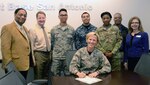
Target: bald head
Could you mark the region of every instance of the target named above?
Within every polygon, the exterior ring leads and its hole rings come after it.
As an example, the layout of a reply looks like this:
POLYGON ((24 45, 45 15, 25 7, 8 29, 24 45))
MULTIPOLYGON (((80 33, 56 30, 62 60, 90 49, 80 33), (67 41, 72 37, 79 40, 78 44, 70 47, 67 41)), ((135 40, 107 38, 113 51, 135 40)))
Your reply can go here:
POLYGON ((122 21, 122 17, 121 13, 115 13, 114 16, 114 24, 116 25, 120 25, 122 21))

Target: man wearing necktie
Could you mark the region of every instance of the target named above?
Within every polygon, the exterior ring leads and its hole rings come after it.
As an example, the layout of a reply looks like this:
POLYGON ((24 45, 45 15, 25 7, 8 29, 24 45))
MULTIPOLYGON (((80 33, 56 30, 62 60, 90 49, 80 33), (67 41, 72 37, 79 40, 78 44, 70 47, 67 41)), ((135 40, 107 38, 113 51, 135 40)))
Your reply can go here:
POLYGON ((1 36, 1 43, 2 59, 2 67, 7 73, 7 71, 6 67, 9 62, 12 61, 16 67, 19 72, 20 70, 20 72, 24 77, 26 80, 27 74, 27 73, 29 69, 30 66, 34 66, 35 64, 35 60, 33 55, 32 44, 30 40, 30 38, 27 28, 22 24, 24 24, 26 20, 27 14, 26 10, 22 8, 19 8, 15 10, 14 14, 14 18, 15 18, 13 22, 2 27, 1 36))
POLYGON ((48 30, 44 25, 46 20, 46 14, 42 11, 38 11, 36 15, 37 23, 34 28, 30 30, 30 35, 31 33, 32 38, 31 38, 34 45, 33 44, 34 48, 34 54, 36 61, 36 66, 34 70, 35 70, 35 79, 43 79, 48 78, 48 72, 50 60, 50 47, 51 49, 50 45, 51 47, 50 42, 50 34, 48 30))

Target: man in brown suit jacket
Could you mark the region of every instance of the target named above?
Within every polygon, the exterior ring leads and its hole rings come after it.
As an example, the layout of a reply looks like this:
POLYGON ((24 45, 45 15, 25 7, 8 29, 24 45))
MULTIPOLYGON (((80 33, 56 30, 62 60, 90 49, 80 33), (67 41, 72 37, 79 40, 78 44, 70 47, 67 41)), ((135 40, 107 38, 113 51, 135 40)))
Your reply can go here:
POLYGON ((34 60, 35 62, 33 54, 32 45, 30 41, 30 38, 26 27, 22 25, 24 24, 26 20, 27 14, 26 10, 22 8, 19 8, 15 10, 14 14, 14 18, 15 18, 13 22, 2 27, 1 34, 1 43, 2 59, 2 69, 3 67, 6 71, 6 66, 11 60, 15 65, 16 67, 21 73, 25 78, 26 80, 28 69, 29 71, 29 67, 35 65, 34 60))

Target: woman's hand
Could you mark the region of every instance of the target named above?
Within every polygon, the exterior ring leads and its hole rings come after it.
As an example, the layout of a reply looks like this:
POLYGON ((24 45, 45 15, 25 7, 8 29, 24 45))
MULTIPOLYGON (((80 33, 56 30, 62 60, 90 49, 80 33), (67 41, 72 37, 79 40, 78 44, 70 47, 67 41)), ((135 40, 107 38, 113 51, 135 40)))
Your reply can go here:
POLYGON ((85 73, 81 72, 77 72, 77 74, 76 74, 79 78, 83 78, 87 75, 85 73))
POLYGON ((128 65, 126 61, 124 64, 125 71, 126 70, 128 70, 128 65))
POLYGON ((93 78, 94 76, 94 78, 98 76, 98 72, 92 72, 94 73, 90 73, 88 76, 93 78))

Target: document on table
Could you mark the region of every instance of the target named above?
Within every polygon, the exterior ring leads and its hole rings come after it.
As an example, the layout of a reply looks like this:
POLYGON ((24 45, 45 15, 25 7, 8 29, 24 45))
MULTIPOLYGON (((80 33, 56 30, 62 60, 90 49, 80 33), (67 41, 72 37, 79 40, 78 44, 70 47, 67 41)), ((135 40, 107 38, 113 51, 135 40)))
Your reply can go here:
POLYGON ((89 84, 91 84, 102 81, 102 79, 94 78, 92 78, 87 76, 84 78, 76 78, 76 80, 89 84))

